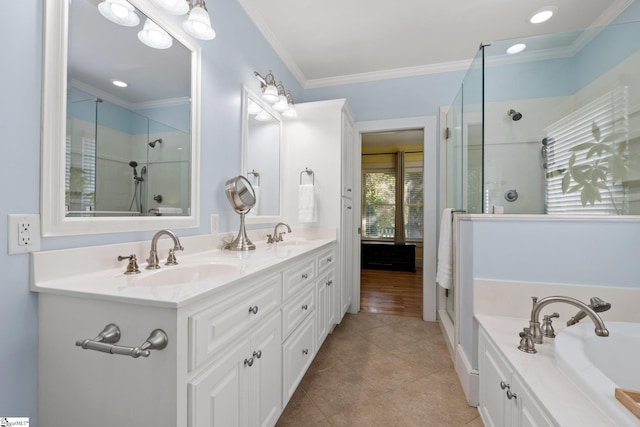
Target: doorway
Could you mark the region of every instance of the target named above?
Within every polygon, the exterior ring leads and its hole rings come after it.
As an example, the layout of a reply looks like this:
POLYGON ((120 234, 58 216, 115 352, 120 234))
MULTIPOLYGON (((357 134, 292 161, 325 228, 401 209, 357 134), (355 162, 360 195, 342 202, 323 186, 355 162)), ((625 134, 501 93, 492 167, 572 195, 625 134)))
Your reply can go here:
MULTIPOLYGON (((402 246, 412 246, 416 254, 413 264, 415 271, 404 271, 402 258, 388 270, 364 268, 357 277, 362 280, 354 283, 354 300, 357 304, 357 310, 409 315, 432 321, 436 320, 437 295, 435 286, 437 187, 436 136, 435 116, 420 118, 400 119, 357 123, 360 144, 356 144, 356 169, 354 178, 359 187, 355 189, 355 218, 361 218, 359 230, 361 242, 378 242, 382 245, 395 246, 399 236, 402 246), (367 200, 363 190, 367 179, 379 178, 383 182, 392 175, 385 175, 385 169, 392 163, 397 170, 397 151, 405 152, 401 187, 413 193, 412 203, 416 201, 415 189, 420 187, 419 198, 422 206, 406 204, 401 212, 404 224, 390 218, 395 217, 383 200, 367 200), (369 297, 372 277, 377 282, 382 282, 379 290, 374 283, 375 298, 369 297), (407 186, 404 181, 408 170, 415 182, 407 186), (370 220, 378 214, 387 218, 386 222, 370 220), (400 139, 391 146, 388 141, 390 137, 400 139), (410 134, 416 143, 406 143, 410 134), (398 296, 393 296, 394 292, 405 297, 404 301, 398 296), (372 170, 372 174, 366 177, 364 172, 372 170), (373 159, 380 156, 383 161, 373 159), (419 186, 415 183, 420 176, 419 186), (371 160, 363 160, 366 156, 371 160), (384 276, 384 281, 378 280, 384 276)), ((356 245, 360 250, 363 245, 356 245)))

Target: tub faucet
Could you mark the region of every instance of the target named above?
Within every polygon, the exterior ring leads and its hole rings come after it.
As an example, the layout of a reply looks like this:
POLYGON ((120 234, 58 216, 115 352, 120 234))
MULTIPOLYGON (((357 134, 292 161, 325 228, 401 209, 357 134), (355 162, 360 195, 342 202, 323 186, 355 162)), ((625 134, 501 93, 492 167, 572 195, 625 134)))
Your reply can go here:
POLYGON ((282 222, 280 222, 276 224, 274 228, 273 235, 268 234, 267 237, 267 242, 268 244, 283 241, 283 237, 282 237, 284 233, 278 233, 278 227, 283 226, 287 228, 287 232, 290 233, 292 231, 289 225, 282 222))
POLYGON ((572 305, 580 309, 585 315, 590 317, 596 327, 595 332, 597 336, 607 337, 609 334, 604 322, 592 307, 574 298, 563 296, 552 296, 539 299, 536 297, 532 297, 533 304, 530 321, 530 331, 533 342, 539 344, 543 342, 543 337, 540 325, 539 318, 540 312, 542 308, 549 304, 558 302, 565 303, 572 305))
POLYGON ((174 244, 174 248, 170 249, 168 259, 166 265, 173 265, 177 264, 175 256, 175 251, 180 250, 180 251, 184 250, 180 242, 178 237, 172 231, 168 230, 159 230, 153 237, 151 243, 151 248, 149 256, 147 260, 147 264, 146 269, 160 269, 159 261, 157 253, 157 243, 160 237, 164 235, 170 236, 174 244))

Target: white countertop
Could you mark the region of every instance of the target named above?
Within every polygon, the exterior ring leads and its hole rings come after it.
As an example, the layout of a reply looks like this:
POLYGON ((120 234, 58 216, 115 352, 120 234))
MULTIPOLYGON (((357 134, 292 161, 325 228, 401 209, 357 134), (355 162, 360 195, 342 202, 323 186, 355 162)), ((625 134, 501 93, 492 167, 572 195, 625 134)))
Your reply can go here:
POLYGON ((553 339, 544 338, 544 344, 536 344, 537 354, 527 354, 517 349, 520 339, 517 335, 524 327, 528 327, 528 319, 485 315, 474 316, 518 374, 522 378, 557 425, 569 427, 599 427, 616 426, 557 366, 555 359, 553 339))
MULTIPOLYGON (((160 270, 145 270, 145 262, 140 263, 141 274, 125 275, 126 261, 121 263, 114 261, 119 254, 142 253, 138 250, 126 251, 122 244, 96 247, 34 253, 32 257, 32 273, 31 290, 35 292, 56 294, 94 299, 110 300, 128 303, 174 308, 184 306, 200 298, 225 289, 241 280, 261 273, 284 262, 304 255, 309 252, 335 242, 335 235, 317 236, 311 239, 301 238, 290 238, 279 244, 256 243, 256 250, 244 252, 212 249, 191 253, 176 253, 179 264, 175 266, 165 266, 162 257, 160 270), (94 268, 89 272, 79 257, 90 257, 94 268), (198 273, 208 267, 220 269, 214 275, 198 273), (190 278, 187 283, 178 283, 183 273, 190 278), (62 262, 67 268, 60 268, 62 262)), ((189 248, 187 238, 182 240, 185 248, 189 248)), ((148 250, 147 243, 138 245, 148 250)), ((195 241, 193 246, 203 246, 195 241)))

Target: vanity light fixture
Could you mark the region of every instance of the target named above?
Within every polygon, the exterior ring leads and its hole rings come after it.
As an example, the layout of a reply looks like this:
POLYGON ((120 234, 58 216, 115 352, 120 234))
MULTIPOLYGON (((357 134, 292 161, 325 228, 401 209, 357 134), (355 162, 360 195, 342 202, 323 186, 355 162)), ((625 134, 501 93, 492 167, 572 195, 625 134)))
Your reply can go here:
POLYGON ((293 97, 291 93, 287 93, 286 97, 288 102, 288 109, 282 113, 282 115, 288 118, 295 118, 297 117, 297 113, 294 107, 294 102, 293 97))
POLYGON ((553 6, 547 6, 535 12, 529 16, 528 21, 533 24, 539 24, 545 22, 551 18, 557 11, 557 7, 553 6))
POLYGON ((192 4, 190 0, 186 0, 190 7, 189 17, 182 24, 184 29, 189 35, 202 40, 210 40, 214 39, 216 35, 211 25, 210 17, 207 10, 204 0, 196 0, 195 4, 192 4))
POLYGON ((507 49, 506 53, 511 55, 516 54, 521 52, 526 49, 526 44, 520 43, 518 43, 513 45, 507 49))
POLYGON ((126 26, 137 26, 141 20, 135 12, 135 8, 126 0, 103 0, 98 6, 99 12, 108 20, 119 25, 126 26))
POLYGON ((277 86, 278 92, 278 100, 273 106, 274 110, 275 110, 282 113, 288 110, 289 108, 288 101, 285 92, 284 86, 280 82, 277 86))
POLYGON ((189 12, 192 3, 188 0, 151 0, 153 4, 163 9, 169 13, 175 15, 183 15, 189 12))
POLYGON ((142 30, 138 32, 138 37, 141 42, 150 47, 158 49, 166 49, 172 46, 173 40, 171 36, 154 22, 147 18, 142 30))
POLYGON ((254 74, 258 79, 260 81, 263 99, 268 102, 272 104, 279 100, 277 86, 276 88, 275 78, 270 69, 268 74, 264 77, 259 74, 258 72, 254 72, 254 74))

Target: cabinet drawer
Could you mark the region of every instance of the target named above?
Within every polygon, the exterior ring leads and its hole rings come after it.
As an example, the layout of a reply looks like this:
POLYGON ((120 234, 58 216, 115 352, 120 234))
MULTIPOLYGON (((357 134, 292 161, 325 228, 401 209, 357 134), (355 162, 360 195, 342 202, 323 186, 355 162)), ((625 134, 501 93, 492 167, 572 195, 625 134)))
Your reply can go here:
POLYGON ((315 297, 315 289, 312 287, 303 292, 285 305, 282 310, 283 328, 282 327, 283 337, 285 340, 289 335, 308 315, 314 311, 316 306, 315 297))
POLYGON ((245 329, 258 323, 281 303, 281 276, 276 275, 255 285, 249 287, 227 299, 189 317, 189 370, 193 371, 210 359, 226 344, 237 337, 245 329))
POLYGON ((297 264, 294 266, 284 271, 283 275, 284 287, 284 300, 294 295, 306 286, 310 286, 313 284, 316 273, 316 262, 315 258, 311 258, 297 264))
POLYGON ((318 273, 322 272, 324 269, 332 267, 335 263, 335 254, 334 249, 332 249, 322 253, 322 254, 318 255, 317 259, 318 265, 318 273))
POLYGON ((315 354, 314 336, 315 320, 315 316, 309 316, 299 327, 283 344, 283 407, 285 406, 293 394, 312 361, 315 354))

